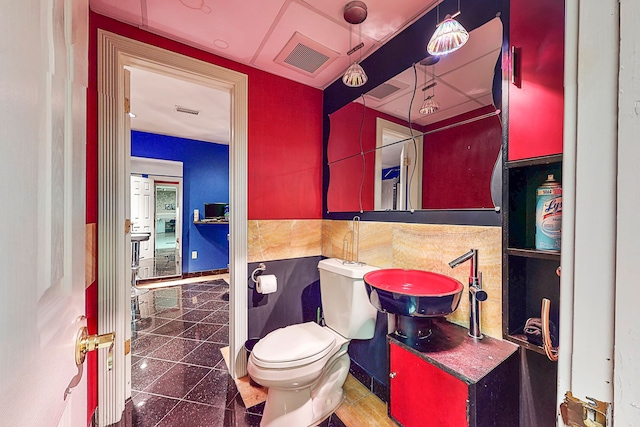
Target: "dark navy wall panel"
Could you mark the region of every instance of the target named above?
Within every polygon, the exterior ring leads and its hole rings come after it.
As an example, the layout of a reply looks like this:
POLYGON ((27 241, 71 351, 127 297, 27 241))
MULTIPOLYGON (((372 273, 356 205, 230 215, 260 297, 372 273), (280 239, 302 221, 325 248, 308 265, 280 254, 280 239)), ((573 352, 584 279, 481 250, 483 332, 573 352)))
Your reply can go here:
POLYGON ((201 217, 204 212, 204 203, 219 202, 229 203, 229 147, 225 145, 155 134, 136 131, 131 131, 131 156, 178 161, 183 162, 183 230, 182 251, 183 273, 187 273, 226 268, 229 262, 228 224, 204 225, 193 225, 193 209, 199 209, 201 217), (198 251, 198 258, 194 260, 190 257, 192 251, 198 251))
POLYGON ((387 313, 377 312, 376 327, 374 337, 370 340, 352 340, 349 346, 348 352, 353 362, 355 362, 376 380, 384 385, 388 385, 388 375, 387 344, 386 339, 388 326, 387 313))
MULTIPOLYGON (((319 256, 264 262, 267 270, 262 273, 276 275, 278 282, 278 289, 275 293, 263 295, 258 293, 255 289, 248 288, 248 328, 249 338, 261 338, 273 330, 290 325, 316 320, 318 309, 321 305, 318 264, 323 257, 319 256)), ((248 267, 248 285, 255 288, 250 276, 259 263, 250 263, 248 267)))

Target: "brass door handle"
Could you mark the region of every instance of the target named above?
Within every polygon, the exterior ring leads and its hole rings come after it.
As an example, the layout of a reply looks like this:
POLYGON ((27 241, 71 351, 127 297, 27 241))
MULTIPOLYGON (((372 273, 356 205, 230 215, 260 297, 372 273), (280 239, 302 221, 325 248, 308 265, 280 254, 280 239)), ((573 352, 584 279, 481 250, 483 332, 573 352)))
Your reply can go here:
POLYGON ((107 366, 108 370, 112 370, 113 361, 113 357, 112 357, 115 340, 115 332, 99 335, 89 335, 88 332, 87 327, 83 326, 78 332, 76 343, 75 359, 78 366, 83 365, 87 352, 102 348, 108 348, 107 361, 107 366))

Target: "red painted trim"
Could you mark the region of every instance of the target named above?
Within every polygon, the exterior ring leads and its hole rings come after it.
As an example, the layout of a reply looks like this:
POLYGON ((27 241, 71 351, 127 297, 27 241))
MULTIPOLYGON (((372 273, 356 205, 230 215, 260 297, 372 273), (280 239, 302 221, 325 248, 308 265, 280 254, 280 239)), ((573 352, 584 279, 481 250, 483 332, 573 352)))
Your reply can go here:
MULTIPOLYGON (((87 417, 88 415, 87 426, 98 404, 97 371, 98 373, 97 352, 88 352, 85 365, 87 378, 87 417)), ((86 289, 85 298, 86 298, 85 307, 85 311, 87 319, 88 334, 94 334, 98 333, 97 323, 98 315, 97 309, 98 293, 98 287, 95 282, 86 289)))

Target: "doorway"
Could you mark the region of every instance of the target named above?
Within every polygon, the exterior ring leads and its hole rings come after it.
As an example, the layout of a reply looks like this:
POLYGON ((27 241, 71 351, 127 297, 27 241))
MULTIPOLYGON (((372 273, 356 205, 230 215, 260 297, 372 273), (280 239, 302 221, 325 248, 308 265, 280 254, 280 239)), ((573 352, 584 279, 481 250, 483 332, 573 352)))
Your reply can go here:
POLYGON ((376 118, 376 141, 374 193, 374 210, 413 210, 422 208, 422 185, 423 135, 413 136, 413 131, 409 128, 381 118, 376 118))
POLYGON ((247 294, 245 290, 247 269, 247 101, 248 83, 246 75, 104 31, 99 29, 98 37, 98 83, 99 100, 98 117, 99 197, 98 224, 100 261, 98 267, 98 329, 100 333, 115 330, 117 337, 113 354, 113 370, 108 372, 105 366, 99 366, 98 394, 99 398, 99 425, 107 425, 120 420, 130 386, 126 368, 131 362, 131 354, 125 348, 131 337, 129 317, 120 314, 129 312, 128 290, 122 289, 122 284, 127 282, 126 260, 131 258, 130 236, 121 232, 126 229, 129 207, 130 144, 126 129, 124 78, 124 66, 134 66, 212 87, 223 88, 231 93, 231 122, 229 202, 231 207, 229 226, 230 243, 229 336, 230 349, 229 354, 230 374, 236 378, 246 375, 246 354, 242 346, 247 338, 247 294))
POLYGON ((139 243, 139 267, 135 276, 141 281, 157 280, 182 276, 182 260, 181 245, 182 241, 183 191, 183 162, 173 161, 132 156, 130 160, 131 172, 131 210, 132 232, 149 232, 149 239, 139 243))

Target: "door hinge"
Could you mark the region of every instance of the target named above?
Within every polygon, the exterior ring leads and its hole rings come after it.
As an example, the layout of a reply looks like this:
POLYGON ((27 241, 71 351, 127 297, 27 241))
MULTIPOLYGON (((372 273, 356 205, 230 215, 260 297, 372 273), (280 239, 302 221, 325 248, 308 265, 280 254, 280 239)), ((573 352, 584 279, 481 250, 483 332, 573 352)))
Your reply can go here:
POLYGON ((125 97, 124 100, 124 109, 125 114, 126 114, 130 113, 131 109, 130 108, 130 99, 125 97))
POLYGON ((560 406, 560 411, 564 424, 569 427, 605 427, 609 426, 611 404, 599 401, 589 397, 585 398, 590 402, 585 402, 573 396, 572 392, 568 391, 565 395, 565 400, 560 406))

